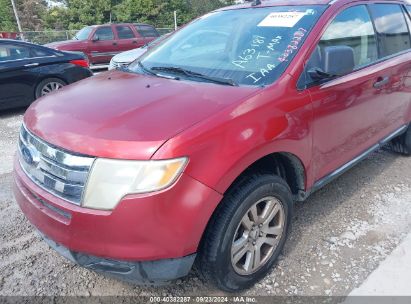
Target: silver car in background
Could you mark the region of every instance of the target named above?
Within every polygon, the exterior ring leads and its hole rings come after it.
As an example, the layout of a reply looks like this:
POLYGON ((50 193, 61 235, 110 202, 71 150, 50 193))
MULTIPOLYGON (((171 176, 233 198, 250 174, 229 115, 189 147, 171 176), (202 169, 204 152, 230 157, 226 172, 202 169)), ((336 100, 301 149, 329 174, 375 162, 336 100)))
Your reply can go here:
POLYGON ((110 62, 108 70, 120 69, 124 67, 126 67, 131 63, 143 55, 149 50, 157 45, 171 35, 171 33, 168 33, 154 40, 139 48, 120 53, 113 57, 110 62))

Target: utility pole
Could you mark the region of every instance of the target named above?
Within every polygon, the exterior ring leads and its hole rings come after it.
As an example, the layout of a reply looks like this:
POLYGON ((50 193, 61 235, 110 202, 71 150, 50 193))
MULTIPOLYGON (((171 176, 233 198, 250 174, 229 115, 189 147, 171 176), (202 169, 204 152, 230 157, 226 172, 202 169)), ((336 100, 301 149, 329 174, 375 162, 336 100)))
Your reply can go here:
POLYGON ((11 0, 12 5, 14 13, 18 28, 19 31, 21 36, 21 39, 24 40, 24 37, 22 32, 22 28, 20 23, 20 19, 19 19, 17 10, 14 0, 11 0))
POLYGON ((177 19, 177 11, 174 11, 174 18, 175 30, 176 32, 178 28, 177 19))

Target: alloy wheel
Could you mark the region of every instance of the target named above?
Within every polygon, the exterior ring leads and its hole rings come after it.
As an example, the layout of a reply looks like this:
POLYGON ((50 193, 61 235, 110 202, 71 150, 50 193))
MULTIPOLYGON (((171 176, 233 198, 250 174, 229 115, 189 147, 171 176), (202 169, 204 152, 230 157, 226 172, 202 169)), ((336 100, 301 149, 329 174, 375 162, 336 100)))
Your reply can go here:
POLYGON ((234 269, 239 275, 249 275, 254 273, 266 264, 272 256, 276 249, 281 239, 284 232, 285 218, 284 208, 281 202, 276 197, 267 197, 258 201, 248 209, 237 228, 236 232, 233 239, 231 250, 231 262, 234 269))
POLYGON ((42 89, 41 92, 41 96, 44 96, 54 91, 61 89, 63 86, 64 85, 58 82, 50 82, 46 84, 45 84, 42 89))

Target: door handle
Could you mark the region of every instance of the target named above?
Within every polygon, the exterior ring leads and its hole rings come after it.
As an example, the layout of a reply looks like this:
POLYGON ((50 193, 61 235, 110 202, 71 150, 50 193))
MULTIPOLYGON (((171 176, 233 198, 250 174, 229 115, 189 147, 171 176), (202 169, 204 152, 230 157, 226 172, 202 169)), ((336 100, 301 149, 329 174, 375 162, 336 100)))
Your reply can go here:
POLYGON ((118 44, 114 42, 113 45, 116 46, 118 44))
POLYGON ((390 79, 391 78, 388 76, 383 77, 379 77, 377 81, 373 84, 374 88, 379 89, 383 87, 384 86, 389 83, 390 79))
POLYGON ((25 64, 24 67, 34 67, 39 65, 39 63, 32 63, 28 64, 25 64))
POLYGON ((137 41, 134 41, 131 43, 136 44, 137 44, 137 41))

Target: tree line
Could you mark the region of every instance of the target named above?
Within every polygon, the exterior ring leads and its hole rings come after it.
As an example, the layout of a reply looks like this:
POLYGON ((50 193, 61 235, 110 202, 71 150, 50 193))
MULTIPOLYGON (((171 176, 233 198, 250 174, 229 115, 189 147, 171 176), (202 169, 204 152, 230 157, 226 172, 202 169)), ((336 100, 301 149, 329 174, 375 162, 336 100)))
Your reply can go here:
MULTIPOLYGON (((137 22, 148 23, 158 27, 174 27, 174 19, 173 12, 177 10, 178 22, 180 25, 188 22, 198 16, 223 6, 231 4, 234 1, 214 0, 104 0, 15 0, 19 16, 23 31, 62 30, 76 30, 88 25, 109 23, 110 22, 137 22)), ((0 0, 0 31, 17 31, 17 27, 10 0, 0 0)))

